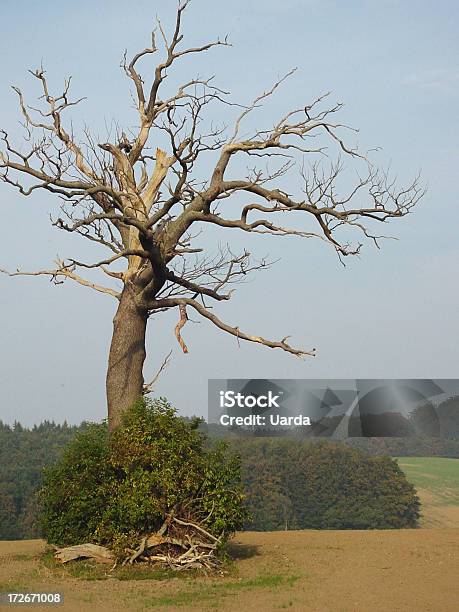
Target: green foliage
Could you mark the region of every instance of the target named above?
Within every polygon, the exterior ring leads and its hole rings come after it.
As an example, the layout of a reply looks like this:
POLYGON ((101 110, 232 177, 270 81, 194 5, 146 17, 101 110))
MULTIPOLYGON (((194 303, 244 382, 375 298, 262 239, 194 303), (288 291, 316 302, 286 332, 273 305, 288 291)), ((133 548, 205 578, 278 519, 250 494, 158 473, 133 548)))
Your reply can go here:
POLYGON ((40 495, 42 509, 41 524, 43 534, 49 542, 59 545, 69 545, 89 541, 107 545, 117 550, 138 545, 139 537, 158 530, 168 514, 201 523, 214 536, 223 535, 223 542, 237 529, 241 527, 246 517, 242 504, 243 498, 240 481, 240 465, 237 458, 229 455, 225 445, 220 443, 206 449, 204 435, 197 430, 198 420, 188 422, 178 417, 175 410, 163 398, 151 402, 142 400, 126 413, 121 425, 108 440, 106 424, 90 426, 76 436, 58 463, 45 471, 44 483, 40 495))
POLYGON ((313 443, 261 439, 232 444, 242 453, 244 469, 244 483, 247 494, 246 504, 254 519, 253 523, 245 525, 251 529, 261 530, 282 529, 355 529, 416 527, 418 521, 420 504, 414 488, 408 481, 396 462, 388 457, 371 457, 343 445, 324 442, 313 443))
POLYGON ((54 463, 61 455, 63 449, 73 437, 78 429, 83 429, 85 424, 75 427, 71 427, 66 424, 60 425, 47 421, 30 429, 23 428, 18 422, 11 427, 0 422, 0 539, 9 539, 32 538, 37 537, 39 533, 36 521, 36 510, 37 506, 35 496, 37 490, 41 485, 43 467, 54 463))
POLYGON ((4 484, 0 484, 0 532, 5 540, 16 539, 18 535, 18 526, 16 520, 16 509, 13 496, 9 487, 4 484))
POLYGON ((92 424, 77 434, 66 449, 60 461, 44 470, 44 483, 39 495, 39 500, 43 510, 39 520, 42 534, 49 539, 49 535, 53 536, 50 541, 55 544, 64 544, 67 537, 69 545, 88 541, 84 536, 98 528, 107 498, 107 487, 111 474, 108 465, 107 429, 105 424, 96 425, 92 424))
MULTIPOLYGON (((84 423, 78 427, 45 422, 31 429, 24 428, 17 424, 12 427, 0 423, 0 539, 14 539, 38 537, 36 492, 41 487, 43 467, 53 465, 60 459, 65 448, 78 432, 86 432, 87 436, 79 444, 95 446, 94 450, 104 448, 97 436, 106 437, 105 425, 94 426, 84 423)), ((231 442, 242 458, 245 488, 249 498, 249 504, 254 520, 253 524, 246 523, 246 527, 267 530, 290 528, 299 523, 296 519, 297 513, 293 508, 294 496, 290 496, 285 477, 287 473, 293 474, 301 467, 294 452, 286 451, 287 447, 296 447, 303 444, 296 440, 277 441, 274 445, 268 440, 239 439, 231 442), (267 444, 265 452, 261 452, 260 445, 267 444), (277 463, 285 466, 279 471, 277 463)), ((346 445, 368 455, 379 456, 459 457, 459 439, 417 436, 406 438, 353 438, 345 441, 346 445)), ((352 526, 364 524, 377 525, 381 518, 375 519, 367 508, 366 515, 362 518, 362 510, 354 506, 352 526)), ((207 474, 207 489, 213 491, 212 477, 218 480, 220 472, 212 476, 212 457, 216 456, 215 462, 219 466, 218 447, 214 446, 212 453, 208 455, 207 474)), ((453 419, 457 409, 452 400, 447 400, 441 411, 443 432, 447 417, 453 419)), ((201 503, 208 513, 211 509, 214 493, 201 503)), ((89 478, 98 477, 100 468, 99 461, 92 462, 94 472, 89 478)), ((86 508, 93 508, 94 491, 87 495, 86 508)), ((338 506, 329 517, 330 525, 335 519, 335 515, 343 516, 338 506)), ((236 461, 227 453, 223 453, 229 463, 228 470, 232 471, 231 461, 236 461)), ((225 503, 239 503, 230 494, 225 503)), ((185 437, 180 443, 184 453, 186 449, 185 437)), ((349 498, 346 503, 348 517, 351 502, 349 498)), ((195 429, 197 424, 196 420, 187 423, 195 429)), ((94 522, 99 526, 100 516, 95 515, 94 522)), ((78 491, 79 483, 75 476, 74 486, 78 491)), ((321 444, 320 440, 311 440, 310 444, 321 444)), ((175 470, 178 465, 172 463, 168 468, 175 470)), ((451 422, 448 431, 455 432, 451 422)), ((220 515, 214 510, 215 519, 220 515)), ((85 456, 92 453, 88 450, 85 456)), ((139 435, 147 435, 142 431, 139 435)))
POLYGON ((440 404, 437 409, 438 417, 439 415, 441 433, 445 437, 458 440, 459 436, 459 396, 455 396, 447 399, 440 404))
POLYGON ((397 437, 351 438, 345 440, 346 445, 361 450, 370 455, 379 456, 385 455, 396 456, 444 457, 459 458, 459 439, 456 434, 456 438, 428 436, 397 437))

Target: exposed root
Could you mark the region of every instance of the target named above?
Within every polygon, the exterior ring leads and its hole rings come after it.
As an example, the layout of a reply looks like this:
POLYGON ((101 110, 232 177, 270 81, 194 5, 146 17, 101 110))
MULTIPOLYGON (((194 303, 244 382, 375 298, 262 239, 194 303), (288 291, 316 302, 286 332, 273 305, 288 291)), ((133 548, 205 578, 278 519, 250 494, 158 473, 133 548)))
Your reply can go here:
POLYGON ((161 527, 155 532, 141 538, 138 549, 124 549, 127 554, 124 558, 117 556, 108 548, 88 543, 55 550, 55 558, 63 563, 84 557, 92 559, 100 563, 108 563, 113 564, 111 571, 119 566, 141 562, 178 571, 189 569, 201 569, 205 571, 213 571, 221 565, 221 560, 217 557, 217 552, 222 542, 224 534, 217 537, 207 531, 202 525, 186 520, 175 517, 170 513, 161 527))
POLYGON ((166 567, 178 571, 193 568, 208 570, 213 570, 221 564, 216 554, 218 548, 221 542, 221 537, 217 538, 200 525, 169 515, 160 529, 156 532, 147 536, 143 537, 137 550, 127 552, 131 553, 122 561, 122 565, 131 564, 135 562, 146 562, 166 567))

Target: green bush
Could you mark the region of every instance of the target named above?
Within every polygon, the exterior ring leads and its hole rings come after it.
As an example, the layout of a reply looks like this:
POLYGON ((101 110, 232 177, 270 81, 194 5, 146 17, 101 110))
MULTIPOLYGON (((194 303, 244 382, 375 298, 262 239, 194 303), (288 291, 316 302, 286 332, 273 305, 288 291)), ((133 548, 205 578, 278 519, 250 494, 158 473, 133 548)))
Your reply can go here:
POLYGON ((222 543, 241 526, 246 518, 241 489, 239 460, 228 452, 225 444, 219 443, 207 448, 205 436, 197 430, 200 420, 186 421, 178 417, 175 410, 163 398, 152 401, 140 401, 125 415, 122 424, 109 439, 106 424, 90 425, 72 441, 59 462, 54 466, 45 470, 44 483, 39 495, 41 510, 40 525, 44 536, 48 542, 58 545, 70 545, 86 542, 102 543, 119 552, 128 547, 137 547, 141 537, 159 529, 168 514, 198 522, 216 537, 222 535, 222 543))
POLYGON ((420 503, 413 486, 408 481, 396 462, 388 457, 372 457, 340 444, 324 442, 317 443, 264 440, 244 440, 243 444, 234 441, 233 446, 241 453, 244 469, 243 480, 247 495, 246 505, 254 520, 245 524, 248 529, 262 530, 281 529, 379 529, 416 527, 419 517, 420 503))

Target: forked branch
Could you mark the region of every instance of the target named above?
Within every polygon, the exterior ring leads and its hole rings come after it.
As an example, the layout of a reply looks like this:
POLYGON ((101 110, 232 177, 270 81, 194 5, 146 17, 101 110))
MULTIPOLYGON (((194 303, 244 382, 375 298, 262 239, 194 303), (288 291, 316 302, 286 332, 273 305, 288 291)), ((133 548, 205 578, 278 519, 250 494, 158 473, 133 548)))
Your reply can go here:
POLYGON ((40 101, 35 107, 27 103, 21 89, 14 87, 25 128, 26 147, 13 145, 7 131, 0 131, 0 179, 24 196, 32 196, 41 189, 59 198, 60 205, 51 222, 57 229, 89 240, 104 252, 85 264, 76 257, 57 261, 57 268, 30 272, 13 271, 10 275, 47 276, 58 285, 67 279, 117 298, 127 289, 136 305, 151 312, 178 308, 180 318, 174 332, 183 351, 189 351, 181 335, 190 308, 233 337, 300 356, 314 355, 314 351, 292 348, 285 339, 274 341, 241 331, 239 327, 225 324, 205 302, 223 303, 233 297, 231 285, 244 281, 250 273, 270 267, 267 258, 249 264, 249 252, 235 256, 229 246, 216 254, 208 254, 198 238, 209 225, 227 237, 232 229, 248 234, 319 239, 334 248, 340 259, 360 252, 364 238, 379 246, 380 235, 374 227, 409 214, 425 193, 418 177, 406 186, 398 187, 387 172, 378 172, 368 154, 362 152, 350 141, 356 131, 335 119, 343 104, 330 102, 328 93, 308 103, 301 99, 293 110, 284 110, 270 125, 250 125, 258 109, 294 75, 295 69, 275 81, 273 85, 246 105, 234 104, 212 78, 192 77, 166 91, 164 83, 177 60, 185 56, 195 56, 219 46, 229 46, 226 38, 190 47, 183 45, 182 20, 190 0, 179 3, 172 33, 168 36, 159 20, 148 47, 123 60, 122 67, 133 85, 138 122, 133 130, 116 125, 102 142, 86 128, 80 138, 65 120, 67 112, 84 99, 71 99, 69 78, 59 94, 52 93, 43 67, 31 72, 40 90, 40 101), (122 293, 79 276, 79 268, 97 270, 122 284, 122 293), (205 117, 210 105, 222 107, 231 127, 216 125, 205 117), (342 179, 345 167, 342 157, 357 167, 353 180, 342 179), (207 177, 198 175, 206 156, 212 168, 207 177), (143 61, 151 79, 144 79, 140 73, 143 61), (157 66, 147 67, 147 62, 158 55, 157 66), (240 159, 247 160, 247 170, 241 170, 240 159))
POLYGON ((202 316, 211 322, 217 327, 235 337, 239 340, 243 340, 254 343, 260 344, 269 348, 277 348, 301 358, 307 356, 315 356, 316 348, 308 351, 291 347, 286 341, 290 336, 285 337, 280 341, 272 341, 259 336, 252 335, 244 332, 237 326, 233 327, 225 323, 201 304, 195 300, 190 298, 163 298, 165 299, 153 300, 147 304, 148 308, 152 310, 160 310, 178 307, 181 309, 181 323, 182 321, 182 314, 187 305, 195 310, 202 316))

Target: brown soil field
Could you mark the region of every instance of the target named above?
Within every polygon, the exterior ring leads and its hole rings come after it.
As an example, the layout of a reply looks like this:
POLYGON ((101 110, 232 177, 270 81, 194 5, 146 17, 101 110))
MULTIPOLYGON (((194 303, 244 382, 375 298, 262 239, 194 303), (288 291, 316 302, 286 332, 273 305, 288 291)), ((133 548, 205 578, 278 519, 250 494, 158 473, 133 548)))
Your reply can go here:
MULTIPOLYGON (((155 609, 165 611, 182 610, 267 611, 284 609, 319 612, 454 612, 459 609, 459 529, 426 529, 413 530, 361 531, 335 531, 247 532, 238 534, 233 540, 231 553, 234 560, 228 575, 221 577, 185 577, 169 579, 120 580, 108 577, 104 580, 84 580, 71 577, 65 569, 52 567, 41 558, 46 545, 40 540, 8 542, 0 542, 0 592, 64 592, 65 603, 55 609, 74 611, 97 610, 106 611, 155 609)), ((34 605, 33 610, 49 610, 54 608, 34 605)))

